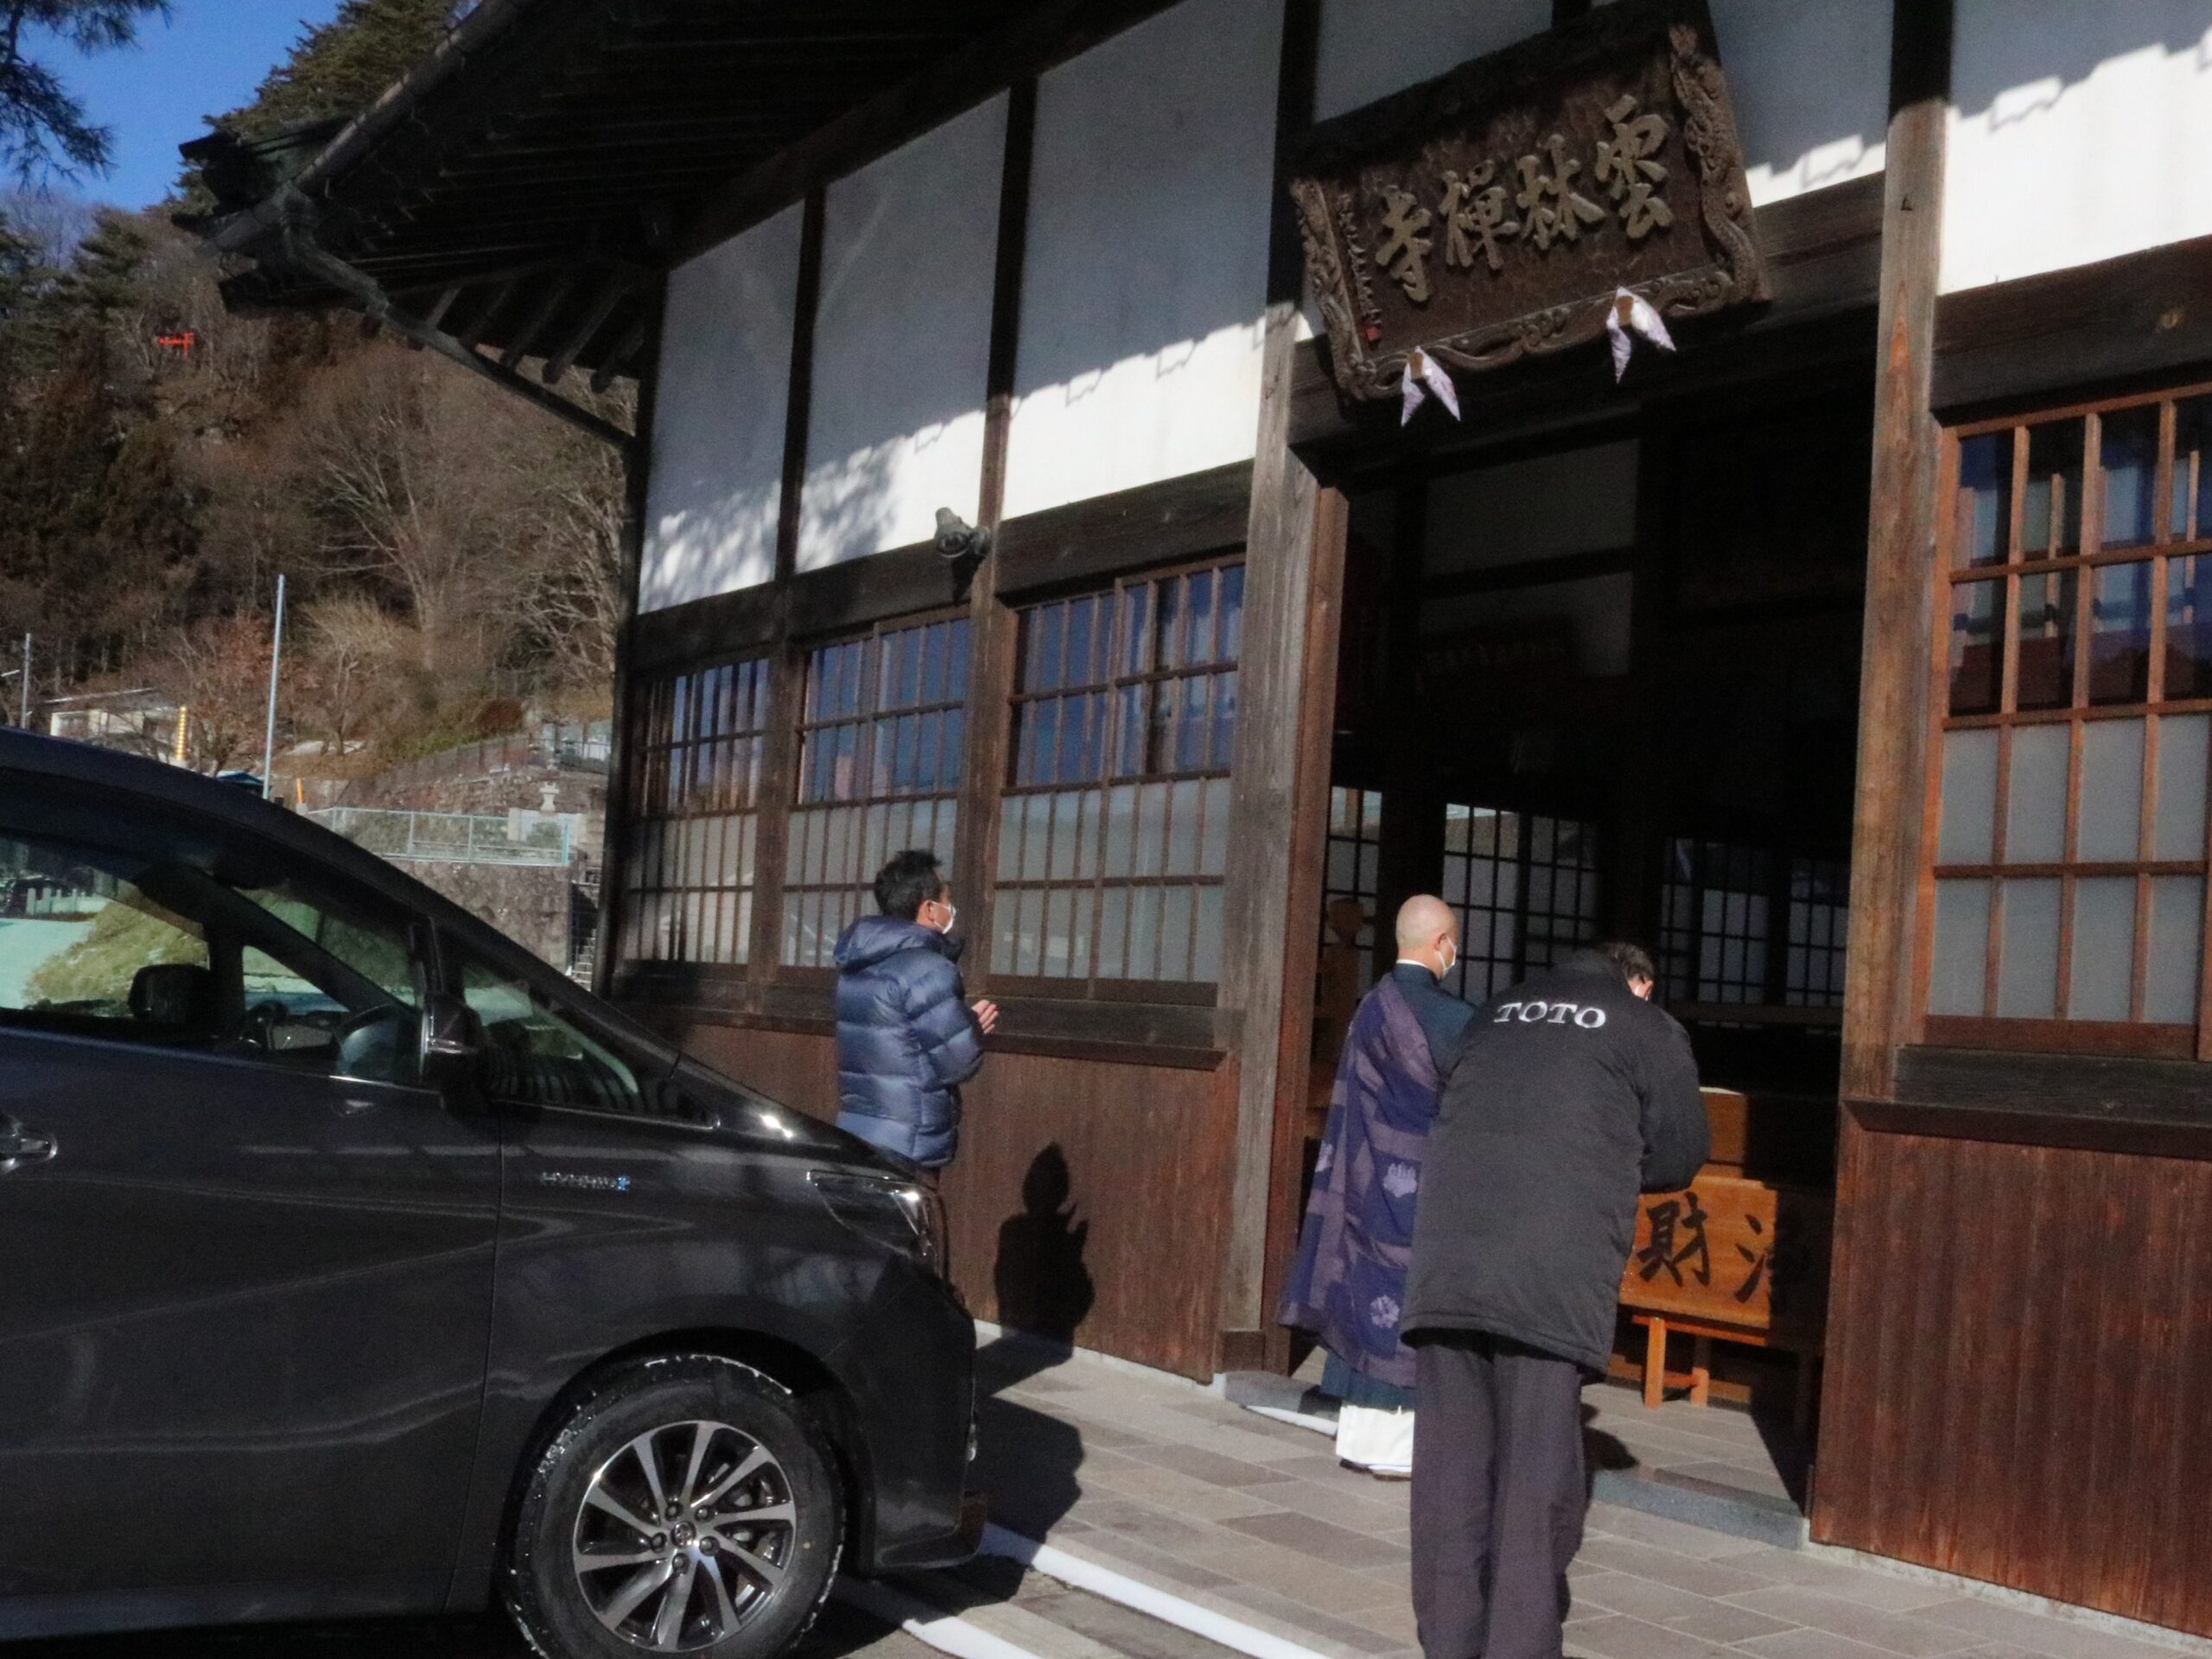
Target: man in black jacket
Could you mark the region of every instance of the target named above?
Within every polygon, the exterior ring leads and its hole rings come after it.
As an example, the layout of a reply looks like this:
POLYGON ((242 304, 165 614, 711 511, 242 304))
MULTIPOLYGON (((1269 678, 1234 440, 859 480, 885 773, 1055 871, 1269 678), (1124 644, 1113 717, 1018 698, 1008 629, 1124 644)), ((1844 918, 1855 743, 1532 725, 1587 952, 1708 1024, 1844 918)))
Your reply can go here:
POLYGON ((1689 1184, 1709 1153, 1708 1128, 1687 1033, 1649 1000, 1655 970, 1643 950, 1617 944, 1583 952, 1480 1007, 1458 1047, 1429 1145, 1414 1236, 1403 1337, 1414 1348, 1421 1413, 1412 1491, 1414 1603, 1425 1659, 1560 1659, 1567 1570, 1580 1546, 1586 1503, 1579 1392, 1605 1368, 1640 1192, 1675 1191, 1689 1184))

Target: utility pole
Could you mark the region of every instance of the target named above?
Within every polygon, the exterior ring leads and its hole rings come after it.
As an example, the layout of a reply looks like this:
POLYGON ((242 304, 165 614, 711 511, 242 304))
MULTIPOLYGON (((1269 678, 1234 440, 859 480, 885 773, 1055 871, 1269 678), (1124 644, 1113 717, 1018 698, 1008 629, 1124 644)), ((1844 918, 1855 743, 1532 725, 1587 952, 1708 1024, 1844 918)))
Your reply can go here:
POLYGON ((286 587, 286 578, 281 572, 277 576, 272 647, 272 659, 269 686, 264 741, 264 758, 262 779, 264 799, 272 798, 273 744, 284 618, 286 587))
POLYGON ((33 634, 27 631, 22 637, 21 681, 19 687, 19 728, 29 729, 33 642, 33 634))

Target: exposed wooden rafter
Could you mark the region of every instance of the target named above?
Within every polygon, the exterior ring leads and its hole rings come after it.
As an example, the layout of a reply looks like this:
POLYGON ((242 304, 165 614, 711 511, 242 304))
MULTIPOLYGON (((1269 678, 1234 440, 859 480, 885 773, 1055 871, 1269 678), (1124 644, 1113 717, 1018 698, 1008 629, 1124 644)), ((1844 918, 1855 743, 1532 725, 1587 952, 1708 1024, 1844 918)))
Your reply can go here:
MULTIPOLYGON (((234 306, 262 309, 352 304, 366 280, 400 313, 452 334, 511 373, 542 357, 548 385, 582 368, 601 385, 633 371, 648 339, 652 276, 683 257, 684 236, 733 180, 758 182, 779 156, 823 157, 823 132, 894 143, 900 130, 881 124, 887 99, 917 130, 995 88, 976 78, 1010 39, 1033 57, 1069 37, 1128 22, 1161 0, 485 0, 435 57, 332 139, 286 184, 229 200, 203 230, 258 266, 225 287, 234 306), (289 226, 308 226, 315 248, 348 268, 350 287, 283 260, 289 226), (856 110, 873 112, 863 134, 850 120, 856 110)), ((796 201, 822 179, 807 176, 785 198, 796 201)), ((836 149, 843 167, 870 158, 836 149)))
MULTIPOLYGON (((633 442, 633 435, 476 349, 472 344, 399 306, 374 279, 315 245, 309 238, 296 230, 287 232, 285 259, 300 269, 311 271, 380 325, 463 366, 591 435, 627 451, 633 442)), ((511 278, 486 311, 497 311, 516 285, 511 278)))

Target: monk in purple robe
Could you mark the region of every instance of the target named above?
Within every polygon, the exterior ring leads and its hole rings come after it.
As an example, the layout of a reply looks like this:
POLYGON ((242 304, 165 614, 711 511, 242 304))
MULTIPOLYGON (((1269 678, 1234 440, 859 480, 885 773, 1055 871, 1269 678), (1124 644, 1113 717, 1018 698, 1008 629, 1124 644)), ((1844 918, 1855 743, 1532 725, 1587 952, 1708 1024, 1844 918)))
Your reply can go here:
POLYGON ((1402 906, 1396 922, 1397 962, 1361 1001, 1346 1034, 1299 1247, 1283 1296, 1279 1321, 1313 1335, 1328 1354, 1321 1389, 1339 1401, 1338 1455, 1347 1464, 1387 1478, 1406 1478, 1412 1465, 1414 1356, 1398 1336, 1425 1148, 1452 1050, 1471 1015, 1471 1007, 1442 987, 1458 961, 1458 918, 1440 898, 1420 894, 1402 906))

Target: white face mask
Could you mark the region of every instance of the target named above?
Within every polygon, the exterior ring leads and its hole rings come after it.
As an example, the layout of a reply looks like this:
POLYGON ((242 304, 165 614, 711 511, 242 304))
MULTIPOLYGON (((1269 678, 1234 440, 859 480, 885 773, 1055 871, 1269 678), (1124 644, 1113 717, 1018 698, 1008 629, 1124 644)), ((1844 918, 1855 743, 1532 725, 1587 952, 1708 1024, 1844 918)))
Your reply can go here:
POLYGON ((1445 961, 1440 971, 1440 976, 1449 976, 1460 958, 1460 953, 1457 945, 1453 944, 1450 948, 1449 957, 1445 961))
POLYGON ((944 921, 938 931, 943 934, 949 936, 952 931, 957 919, 957 906, 950 901, 940 901, 944 915, 944 921))

